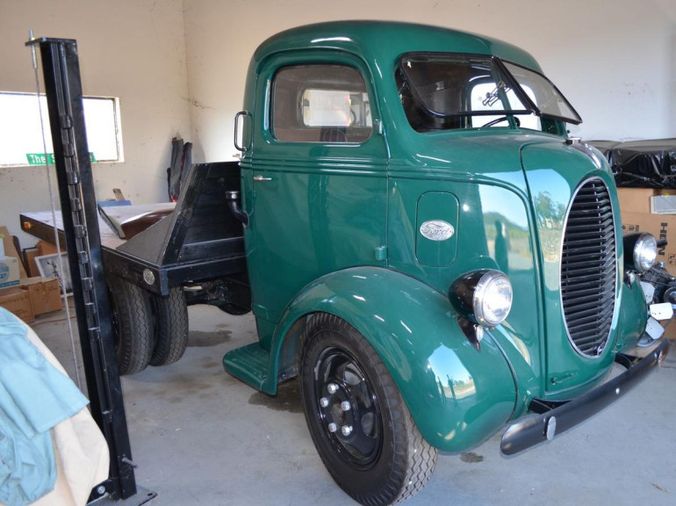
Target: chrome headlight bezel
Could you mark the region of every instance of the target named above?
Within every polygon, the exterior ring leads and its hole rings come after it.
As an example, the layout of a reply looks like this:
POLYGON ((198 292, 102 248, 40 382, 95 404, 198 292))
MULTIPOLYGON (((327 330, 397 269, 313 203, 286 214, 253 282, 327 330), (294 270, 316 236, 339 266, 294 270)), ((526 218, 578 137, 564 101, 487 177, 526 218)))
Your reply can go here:
POLYGON ((626 257, 631 250, 631 268, 639 272, 645 272, 651 269, 655 264, 657 260, 657 240, 652 234, 646 233, 632 234, 624 237, 625 255, 626 257))
POLYGON ((489 269, 482 269, 465 274, 456 280, 451 287, 449 294, 450 300, 463 316, 475 323, 484 327, 492 328, 502 323, 510 313, 513 301, 513 291, 511 283, 507 275, 500 271, 489 269))

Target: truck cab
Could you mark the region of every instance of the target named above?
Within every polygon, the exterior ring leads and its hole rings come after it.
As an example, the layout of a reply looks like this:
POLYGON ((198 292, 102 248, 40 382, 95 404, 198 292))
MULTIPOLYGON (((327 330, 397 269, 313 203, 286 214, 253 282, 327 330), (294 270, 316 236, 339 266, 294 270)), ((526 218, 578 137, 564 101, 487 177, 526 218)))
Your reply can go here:
POLYGON ((667 343, 657 339, 641 359, 627 353, 645 333, 647 308, 637 275, 654 264, 655 240, 647 234, 623 240, 616 187, 606 161, 596 149, 567 136, 565 123, 580 124, 580 116, 527 52, 499 40, 442 28, 391 22, 352 21, 317 24, 285 31, 260 44, 249 65, 243 109, 236 119, 236 142, 241 151, 241 192, 233 208, 243 223, 247 270, 259 342, 229 352, 223 359, 226 370, 258 390, 275 396, 279 383, 298 376, 308 427, 321 458, 338 484, 362 504, 388 504, 415 494, 430 477, 439 452, 464 452, 504 429, 502 452, 512 454, 556 436, 621 395, 665 356, 667 343), (617 360, 628 370, 608 381, 608 372, 617 360))

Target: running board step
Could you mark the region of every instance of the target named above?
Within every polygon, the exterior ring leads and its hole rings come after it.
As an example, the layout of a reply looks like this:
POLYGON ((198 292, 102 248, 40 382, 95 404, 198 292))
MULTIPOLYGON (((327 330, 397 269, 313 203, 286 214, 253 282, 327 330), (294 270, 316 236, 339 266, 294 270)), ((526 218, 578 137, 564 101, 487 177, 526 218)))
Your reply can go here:
POLYGON ((233 350, 226 353, 223 360, 224 369, 229 373, 257 390, 262 391, 268 379, 270 363, 270 354, 257 343, 253 343, 233 350))

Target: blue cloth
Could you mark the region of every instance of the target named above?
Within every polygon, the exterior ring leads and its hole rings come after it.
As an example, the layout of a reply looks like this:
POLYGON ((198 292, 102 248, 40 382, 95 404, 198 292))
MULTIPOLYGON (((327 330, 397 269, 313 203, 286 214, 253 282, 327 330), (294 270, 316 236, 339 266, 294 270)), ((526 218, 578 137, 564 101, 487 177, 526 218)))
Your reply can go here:
POLYGON ((112 207, 127 206, 131 206, 132 202, 131 201, 126 199, 121 200, 111 199, 107 200, 97 201, 97 205, 101 207, 112 207))
POLYGON ((55 459, 49 429, 78 412, 89 402, 66 375, 54 368, 27 338, 27 327, 17 317, 0 307, 0 501, 10 506, 21 505, 34 501, 53 489, 56 477, 55 459))

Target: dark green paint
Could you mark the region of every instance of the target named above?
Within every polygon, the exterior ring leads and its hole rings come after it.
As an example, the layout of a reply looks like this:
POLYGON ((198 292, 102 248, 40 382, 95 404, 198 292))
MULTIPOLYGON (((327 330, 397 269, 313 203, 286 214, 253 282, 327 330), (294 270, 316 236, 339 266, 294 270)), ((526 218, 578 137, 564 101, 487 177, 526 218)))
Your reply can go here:
MULTIPOLYGON (((299 51, 268 56, 257 69, 257 89, 253 110, 263 112, 253 115, 253 148, 242 162, 242 181, 245 189, 246 207, 251 215, 251 223, 247 233, 248 263, 256 267, 250 271, 256 317, 271 322, 278 322, 283 309, 302 287, 324 274, 356 265, 384 265, 384 260, 377 260, 377 248, 385 245, 387 147, 382 136, 374 134, 362 144, 335 144, 278 142, 273 136, 267 114, 270 84, 276 70, 283 66, 311 62, 319 63, 328 61, 353 66, 365 73, 366 69, 357 57, 333 51, 314 52, 299 51), (266 182, 253 182, 253 174, 271 179, 266 182)), ((377 108, 372 108, 373 121, 378 121, 377 108)), ((269 336, 260 335, 264 347, 269 336)))
MULTIPOLYGON (((420 431, 431 444, 446 451, 455 452, 478 444, 497 430, 509 419, 515 408, 515 383, 508 364, 498 346, 489 335, 483 340, 480 351, 476 350, 460 331, 455 314, 447 297, 414 278, 384 268, 356 267, 327 275, 313 282, 287 309, 282 321, 291 323, 306 314, 319 311, 336 315, 351 323, 369 342, 379 354, 400 390, 420 431)), ((273 356, 280 346, 286 329, 282 327, 274 338, 273 356)))
POLYGON ((401 54, 413 51, 437 51, 494 55, 539 71, 538 65, 527 52, 493 39, 439 28, 384 22, 339 22, 298 28, 276 35, 259 46, 250 64, 244 107, 248 113, 244 135, 248 149, 241 160, 244 205, 251 218, 245 237, 260 346, 225 361, 234 373, 261 390, 274 395, 280 376, 291 371, 298 346, 298 323, 309 313, 324 311, 340 316, 361 332, 384 360, 425 439, 444 451, 463 451, 490 436, 511 418, 523 415, 532 397, 569 398, 591 388, 607 373, 615 352, 634 344, 646 325, 646 309, 638 286, 623 283, 623 250, 618 240, 617 304, 609 344, 601 357, 590 359, 578 355, 567 340, 559 293, 559 266, 563 223, 574 189, 588 177, 601 177, 609 186, 613 201, 618 239, 622 235, 615 187, 607 165, 596 166, 591 158, 565 143, 564 124, 555 122, 561 136, 508 127, 416 133, 409 125, 399 99, 393 72, 401 54), (362 144, 286 143, 276 141, 270 129, 269 109, 271 82, 280 66, 311 63, 348 64, 362 73, 370 96, 374 127, 373 135, 362 144), (514 304, 507 321, 486 333, 479 351, 472 347, 458 327, 457 316, 447 299, 448 286, 461 274, 480 268, 498 269, 509 275, 514 289, 514 304), (456 228, 449 242, 433 244, 419 234, 422 221, 444 219, 456 228), (262 369, 248 374, 242 370, 251 354, 262 369), (254 182, 253 176, 270 178, 269 182, 254 182))

